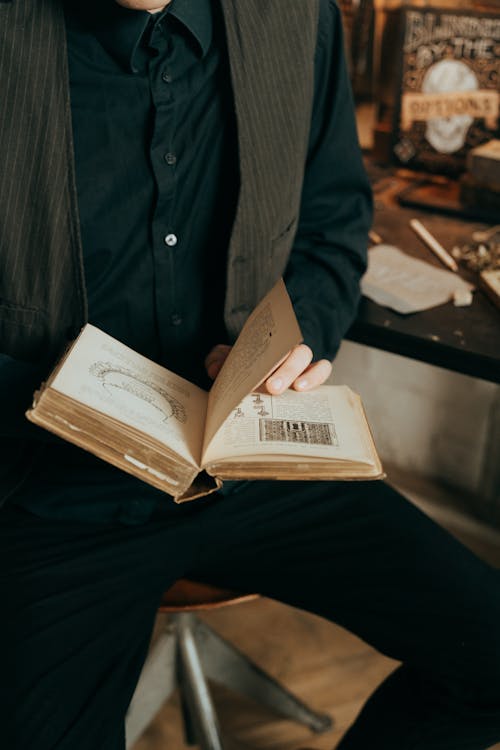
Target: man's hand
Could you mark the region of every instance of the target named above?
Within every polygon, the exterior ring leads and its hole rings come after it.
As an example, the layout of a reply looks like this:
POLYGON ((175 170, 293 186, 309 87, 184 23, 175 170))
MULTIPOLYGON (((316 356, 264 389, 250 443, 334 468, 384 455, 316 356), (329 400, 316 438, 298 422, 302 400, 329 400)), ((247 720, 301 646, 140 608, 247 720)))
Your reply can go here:
POLYGON ((219 344, 212 349, 205 359, 204 363, 208 376, 214 381, 232 348, 231 345, 219 344))
MULTIPOLYGON (((325 382, 331 374, 332 366, 328 360, 323 359, 311 364, 313 357, 312 349, 304 344, 300 344, 293 349, 279 366, 266 380, 264 384, 265 388, 270 394, 277 395, 283 392, 290 387, 298 391, 308 391, 325 382)), ((214 347, 205 359, 205 367, 210 378, 215 379, 230 351, 232 346, 220 344, 214 347)))
POLYGON ((280 394, 290 387, 298 391, 308 391, 320 385, 326 381, 332 372, 332 364, 325 359, 312 363, 313 353, 309 346, 301 344, 293 348, 285 359, 265 382, 266 390, 273 395, 280 394))

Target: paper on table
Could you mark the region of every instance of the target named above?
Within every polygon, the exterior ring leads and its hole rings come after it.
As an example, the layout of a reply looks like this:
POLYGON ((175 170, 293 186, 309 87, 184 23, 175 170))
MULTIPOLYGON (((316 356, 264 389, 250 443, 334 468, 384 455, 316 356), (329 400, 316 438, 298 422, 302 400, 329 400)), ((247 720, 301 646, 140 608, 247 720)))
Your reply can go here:
POLYGON ((431 308, 448 302, 457 290, 473 290, 474 286, 460 278, 457 274, 436 267, 407 255, 395 246, 384 244, 371 249, 368 254, 368 269, 360 284, 364 295, 381 305, 391 308, 400 313, 411 313, 431 308))

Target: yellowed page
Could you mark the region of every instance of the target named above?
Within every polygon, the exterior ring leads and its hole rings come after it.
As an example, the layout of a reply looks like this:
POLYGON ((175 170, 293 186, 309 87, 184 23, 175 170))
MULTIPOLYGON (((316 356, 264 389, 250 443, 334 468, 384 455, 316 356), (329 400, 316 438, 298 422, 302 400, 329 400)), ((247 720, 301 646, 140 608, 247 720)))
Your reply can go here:
POLYGON ((204 466, 237 457, 293 455, 304 457, 331 458, 364 463, 372 459, 371 437, 363 413, 359 397, 346 386, 325 386, 301 393, 289 390, 278 396, 254 393, 244 398, 231 414, 215 437, 204 456, 204 466))
POLYGON ((291 349, 302 341, 302 335, 289 297, 284 283, 281 279, 264 298, 249 317, 213 385, 209 393, 204 448, 204 454, 214 436, 231 413, 244 397, 257 387, 275 368, 291 349))
POLYGON ((66 360, 50 385, 52 389, 157 439, 195 466, 199 466, 208 398, 206 392, 184 379, 134 351, 92 325, 86 325, 67 356, 66 360))

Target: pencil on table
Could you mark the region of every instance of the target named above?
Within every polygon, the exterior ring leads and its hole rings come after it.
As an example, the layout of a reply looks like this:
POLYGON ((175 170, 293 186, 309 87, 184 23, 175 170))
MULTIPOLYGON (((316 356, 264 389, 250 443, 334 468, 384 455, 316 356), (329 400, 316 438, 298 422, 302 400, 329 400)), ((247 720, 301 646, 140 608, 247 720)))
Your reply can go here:
POLYGON ((374 244, 380 244, 383 242, 382 238, 378 233, 373 230, 370 230, 368 234, 370 241, 374 244))
POLYGON ((433 253, 437 257, 449 268, 454 272, 458 272, 458 266, 454 259, 436 239, 424 226, 418 219, 413 219, 409 222, 411 227, 414 231, 433 253))

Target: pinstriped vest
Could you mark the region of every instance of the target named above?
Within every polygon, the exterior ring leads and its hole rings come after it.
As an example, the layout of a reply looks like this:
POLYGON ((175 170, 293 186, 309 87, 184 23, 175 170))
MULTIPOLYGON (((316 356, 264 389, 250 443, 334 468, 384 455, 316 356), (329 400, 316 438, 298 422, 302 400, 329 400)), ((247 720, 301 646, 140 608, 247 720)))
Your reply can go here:
MULTIPOLYGON (((0 352, 23 359, 54 357, 87 320, 87 312, 76 194, 64 17, 61 0, 3 0, 0 9, 0 352)), ((238 131, 240 170, 240 195, 228 253, 225 322, 231 336, 235 338, 251 310, 283 272, 287 262, 298 217, 312 106, 314 62, 319 0, 220 0, 224 15, 238 131)))

